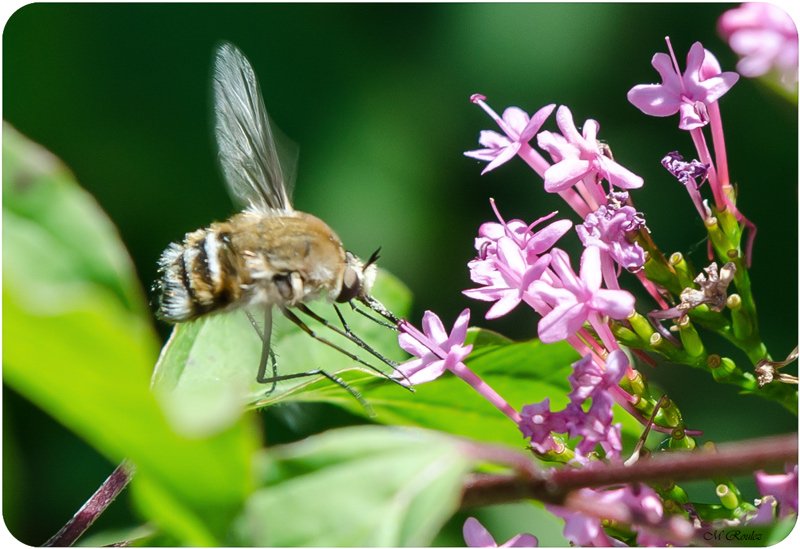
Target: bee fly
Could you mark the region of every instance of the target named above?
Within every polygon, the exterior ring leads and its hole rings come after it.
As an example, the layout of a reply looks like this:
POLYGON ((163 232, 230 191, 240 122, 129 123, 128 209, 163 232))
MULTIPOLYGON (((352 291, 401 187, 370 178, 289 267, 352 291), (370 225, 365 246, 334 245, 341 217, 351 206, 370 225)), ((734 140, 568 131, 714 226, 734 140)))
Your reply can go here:
POLYGON ((259 383, 270 384, 269 395, 278 381, 310 376, 323 376, 343 387, 369 409, 360 394, 339 378, 320 368, 305 372, 279 375, 271 341, 273 307, 311 336, 399 384, 397 380, 312 331, 292 310, 299 311, 350 340, 396 370, 397 364, 371 349, 349 329, 335 303, 349 303, 353 309, 379 323, 392 328, 399 320, 369 293, 376 275, 377 251, 366 263, 345 250, 339 238, 330 227, 316 216, 294 210, 290 199, 296 167, 297 149, 270 122, 253 69, 242 53, 230 43, 224 43, 216 50, 213 84, 216 138, 220 163, 226 184, 234 199, 245 204, 245 210, 228 220, 188 233, 181 243, 172 243, 163 253, 159 261, 160 317, 172 323, 187 322, 209 314, 243 308, 262 341, 262 351, 256 379, 259 383), (320 299, 333 303, 344 329, 339 328, 311 311, 305 303, 320 299), (359 301, 389 322, 378 320, 356 306, 353 300, 359 301), (249 310, 262 310, 264 315, 263 332, 249 310), (267 376, 267 365, 272 362, 271 375, 267 376))

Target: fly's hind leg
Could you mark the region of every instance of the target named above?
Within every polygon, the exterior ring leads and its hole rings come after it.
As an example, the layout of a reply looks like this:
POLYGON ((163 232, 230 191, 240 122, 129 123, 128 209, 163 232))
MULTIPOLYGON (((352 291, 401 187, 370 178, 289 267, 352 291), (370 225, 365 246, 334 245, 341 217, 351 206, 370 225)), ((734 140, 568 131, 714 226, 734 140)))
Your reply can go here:
POLYGON ((270 396, 274 391, 278 380, 277 369, 277 363, 274 351, 271 346, 272 324, 272 308, 268 307, 265 312, 264 327, 263 333, 250 312, 245 310, 246 315, 262 342, 262 347, 256 379, 258 383, 267 384, 272 384, 264 396, 270 396), (272 377, 265 377, 267 366, 271 360, 272 366, 272 377))
MULTIPOLYGON (((375 415, 374 411, 361 394, 339 377, 331 374, 320 368, 304 372, 290 374, 278 375, 277 370, 277 363, 274 352, 271 346, 272 324, 272 308, 268 307, 265 312, 264 330, 262 331, 250 312, 245 311, 249 320, 262 342, 262 349, 256 381, 259 383, 272 385, 263 396, 270 396, 274 391, 278 382, 306 377, 321 376, 338 385, 352 395, 367 412, 371 416, 375 415), (271 377, 266 377, 267 367, 270 361, 272 362, 271 377)), ((291 320, 297 324, 307 332, 311 331, 300 319, 282 307, 282 312, 291 320)))
POLYGON ((341 387, 353 396, 372 418, 376 415, 373 409, 359 392, 338 376, 333 375, 322 369, 315 369, 310 371, 291 374, 287 374, 278 376, 264 380, 265 383, 273 383, 273 389, 276 382, 314 376, 322 376, 341 387))

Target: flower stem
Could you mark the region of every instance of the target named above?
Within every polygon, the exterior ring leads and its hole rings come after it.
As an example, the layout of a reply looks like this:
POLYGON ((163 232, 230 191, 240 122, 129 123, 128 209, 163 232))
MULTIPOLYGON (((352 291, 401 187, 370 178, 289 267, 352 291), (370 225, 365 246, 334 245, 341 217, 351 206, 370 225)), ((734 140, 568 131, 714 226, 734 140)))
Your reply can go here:
POLYGON ((569 492, 586 487, 598 487, 636 482, 675 481, 730 477, 751 473, 756 470, 797 462, 797 434, 792 434, 732 443, 721 444, 713 451, 702 448, 689 451, 665 452, 629 465, 615 464, 578 469, 556 469, 544 480, 541 475, 532 476, 527 470, 515 475, 485 474, 470 476, 465 483, 460 507, 465 508, 533 499, 556 504, 561 503, 569 492))
POLYGON ((451 368, 452 372, 475 389, 480 394, 518 425, 521 420, 520 414, 514 409, 489 385, 463 363, 460 362, 451 368))
POLYGON ((125 459, 112 473, 89 499, 77 512, 70 521, 45 543, 43 547, 59 547, 72 546, 78 539, 94 522, 127 485, 131 479, 135 470, 134 466, 125 459))

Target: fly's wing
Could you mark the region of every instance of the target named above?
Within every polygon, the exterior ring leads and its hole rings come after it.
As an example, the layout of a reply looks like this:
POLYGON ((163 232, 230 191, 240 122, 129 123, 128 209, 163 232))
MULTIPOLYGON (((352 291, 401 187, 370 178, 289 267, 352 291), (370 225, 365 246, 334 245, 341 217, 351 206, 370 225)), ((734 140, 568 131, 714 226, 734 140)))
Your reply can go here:
POLYGON ((270 120, 265 108, 257 78, 249 62, 237 47, 229 43, 223 43, 217 50, 214 63, 213 94, 215 117, 215 132, 221 166, 226 183, 236 202, 244 201, 250 209, 266 214, 273 210, 292 210, 291 196, 296 170, 298 149, 270 120))

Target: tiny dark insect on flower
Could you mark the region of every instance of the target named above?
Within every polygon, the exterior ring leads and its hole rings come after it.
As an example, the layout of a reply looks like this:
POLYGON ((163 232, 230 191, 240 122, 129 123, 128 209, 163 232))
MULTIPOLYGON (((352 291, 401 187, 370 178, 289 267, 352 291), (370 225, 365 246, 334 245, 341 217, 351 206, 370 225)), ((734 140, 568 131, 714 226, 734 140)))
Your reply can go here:
POLYGON ((262 352, 256 378, 259 383, 271 384, 270 394, 278 381, 308 376, 323 376, 345 388, 368 408, 360 394, 339 378, 320 368, 305 372, 279 375, 271 341, 273 308, 277 307, 281 313, 315 339, 334 348, 398 384, 397 380, 314 332, 293 311, 303 313, 358 345, 394 369, 398 366, 372 349, 351 332, 338 310, 344 329, 339 328, 310 310, 306 304, 317 299, 333 303, 345 303, 379 323, 393 328, 398 318, 370 294, 377 271, 377 251, 366 263, 346 250, 336 233, 318 217, 294 210, 291 200, 298 150, 271 121, 266 111, 254 71, 240 50, 230 43, 224 43, 216 50, 213 81, 215 128, 220 163, 226 184, 235 201, 242 203, 245 210, 223 222, 217 222, 187 234, 181 242, 171 244, 163 253, 159 262, 160 280, 155 284, 160 292, 159 316, 168 322, 177 323, 191 321, 206 315, 243 308, 262 341, 262 352), (353 301, 361 302, 389 322, 379 321, 357 307, 353 301), (251 311, 263 313, 263 331, 251 311), (272 372, 266 374, 270 362, 272 372))

